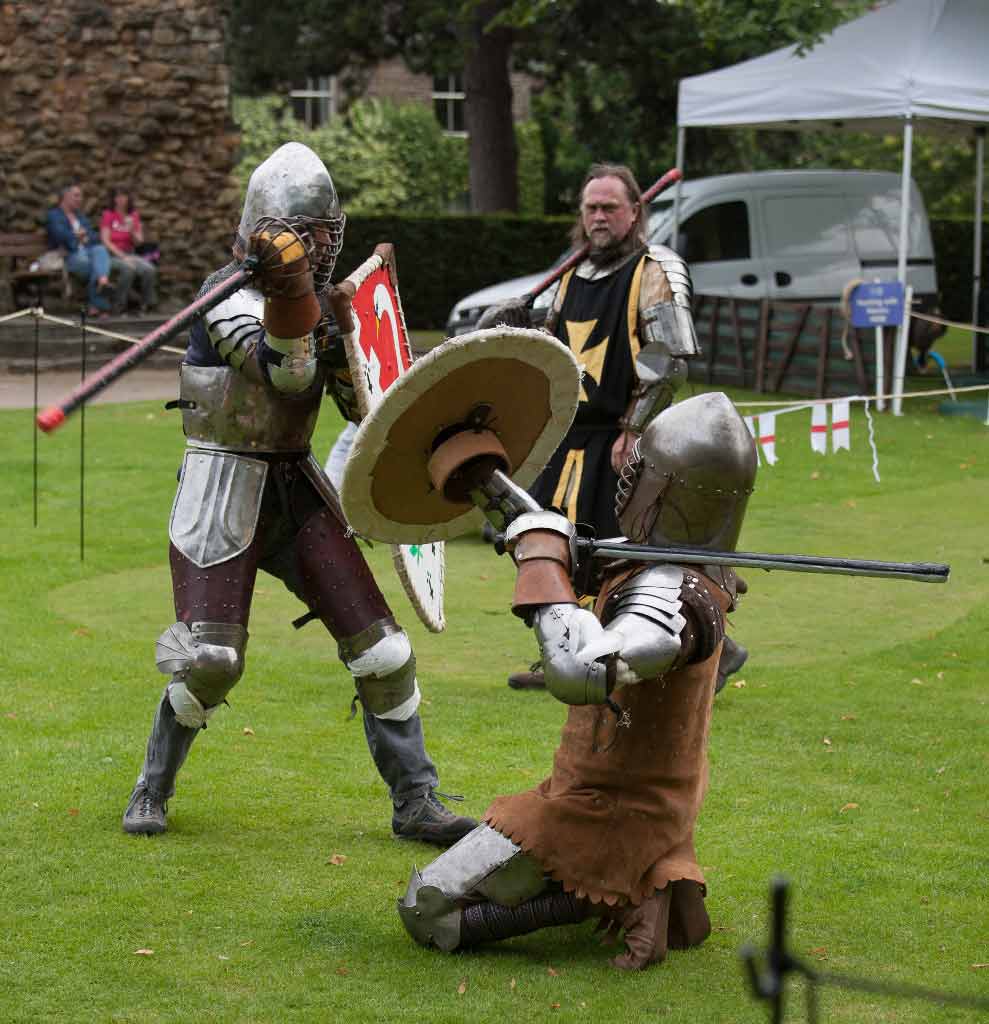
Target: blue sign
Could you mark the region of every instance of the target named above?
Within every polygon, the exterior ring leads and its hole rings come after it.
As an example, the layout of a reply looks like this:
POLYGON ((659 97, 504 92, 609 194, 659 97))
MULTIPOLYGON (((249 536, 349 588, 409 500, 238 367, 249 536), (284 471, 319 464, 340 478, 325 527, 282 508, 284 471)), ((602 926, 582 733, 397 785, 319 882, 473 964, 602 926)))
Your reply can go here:
POLYGON ((856 327, 874 327, 897 326, 902 323, 904 315, 904 285, 899 282, 877 282, 859 285, 853 291, 850 299, 852 325, 856 327))

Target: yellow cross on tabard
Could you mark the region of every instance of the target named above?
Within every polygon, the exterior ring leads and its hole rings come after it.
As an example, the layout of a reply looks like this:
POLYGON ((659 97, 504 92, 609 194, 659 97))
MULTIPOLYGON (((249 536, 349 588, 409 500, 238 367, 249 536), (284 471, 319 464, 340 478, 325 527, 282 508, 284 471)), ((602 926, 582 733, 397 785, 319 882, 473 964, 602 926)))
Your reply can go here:
MULTIPOLYGON (((584 347, 598 322, 596 318, 588 321, 566 321, 566 327, 571 349, 583 364, 584 374, 591 377, 596 385, 600 383, 600 377, 608 346, 609 337, 604 338, 585 354, 584 347)), ((587 401, 588 396, 582 382, 580 400, 587 401)))

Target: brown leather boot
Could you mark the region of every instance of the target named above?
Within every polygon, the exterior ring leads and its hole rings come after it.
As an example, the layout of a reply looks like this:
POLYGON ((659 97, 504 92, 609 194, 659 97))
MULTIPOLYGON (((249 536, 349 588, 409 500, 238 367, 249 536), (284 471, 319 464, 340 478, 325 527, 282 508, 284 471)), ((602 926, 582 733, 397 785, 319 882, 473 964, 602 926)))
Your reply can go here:
POLYGON ((631 905, 609 908, 603 916, 609 923, 609 929, 612 934, 622 930, 626 951, 610 960, 611 965, 620 970, 642 970, 654 963, 662 962, 666 957, 668 946, 668 935, 672 886, 668 886, 642 902, 638 907, 631 905))
POLYGON ((685 879, 672 882, 670 886, 672 890, 668 934, 668 946, 672 949, 686 949, 701 944, 711 933, 711 923, 704 904, 703 888, 699 883, 685 879))

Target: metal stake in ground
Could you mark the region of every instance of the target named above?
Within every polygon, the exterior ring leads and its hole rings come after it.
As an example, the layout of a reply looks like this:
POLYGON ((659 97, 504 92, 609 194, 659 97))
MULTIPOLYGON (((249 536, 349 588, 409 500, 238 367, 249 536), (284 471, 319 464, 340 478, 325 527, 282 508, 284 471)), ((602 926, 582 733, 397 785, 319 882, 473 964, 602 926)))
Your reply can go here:
MULTIPOLYGON (((84 561, 84 499, 85 465, 85 406, 83 406, 80 421, 80 433, 79 520, 79 530, 80 562, 84 561)), ((81 375, 81 382, 86 380, 86 355, 87 339, 86 335, 87 321, 87 310, 83 307, 80 312, 81 322, 81 351, 80 355, 81 375)))
POLYGON ((36 423, 38 412, 39 381, 40 343, 40 325, 39 318, 36 314, 34 321, 33 383, 33 417, 32 422, 33 444, 33 525, 38 527, 38 507, 39 471, 38 430, 36 423))

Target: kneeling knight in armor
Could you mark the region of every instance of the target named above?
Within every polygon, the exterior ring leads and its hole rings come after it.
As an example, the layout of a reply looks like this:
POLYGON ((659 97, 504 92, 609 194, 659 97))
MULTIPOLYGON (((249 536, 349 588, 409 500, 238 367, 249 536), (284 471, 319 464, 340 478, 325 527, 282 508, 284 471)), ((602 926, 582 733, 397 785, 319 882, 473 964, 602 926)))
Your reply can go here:
MULTIPOLYGON (((576 561, 573 525, 553 512, 528 511, 514 518, 505 532, 505 546, 518 567, 512 610, 536 631, 549 692, 571 706, 549 777, 531 791, 495 798, 480 825, 412 878, 397 911, 414 940, 448 952, 592 917, 612 935, 624 934, 624 951, 610 961, 618 969, 635 970, 663 960, 668 951, 702 943, 712 929, 705 906, 706 882, 695 852, 694 829, 708 783, 708 733, 727 616, 736 605, 737 583, 730 567, 612 561, 606 566, 593 613, 578 606, 572 579, 576 561)), ((758 466, 754 442, 728 397, 712 392, 667 407, 646 426, 620 476, 615 509, 624 535, 633 542, 734 552, 758 466)))

